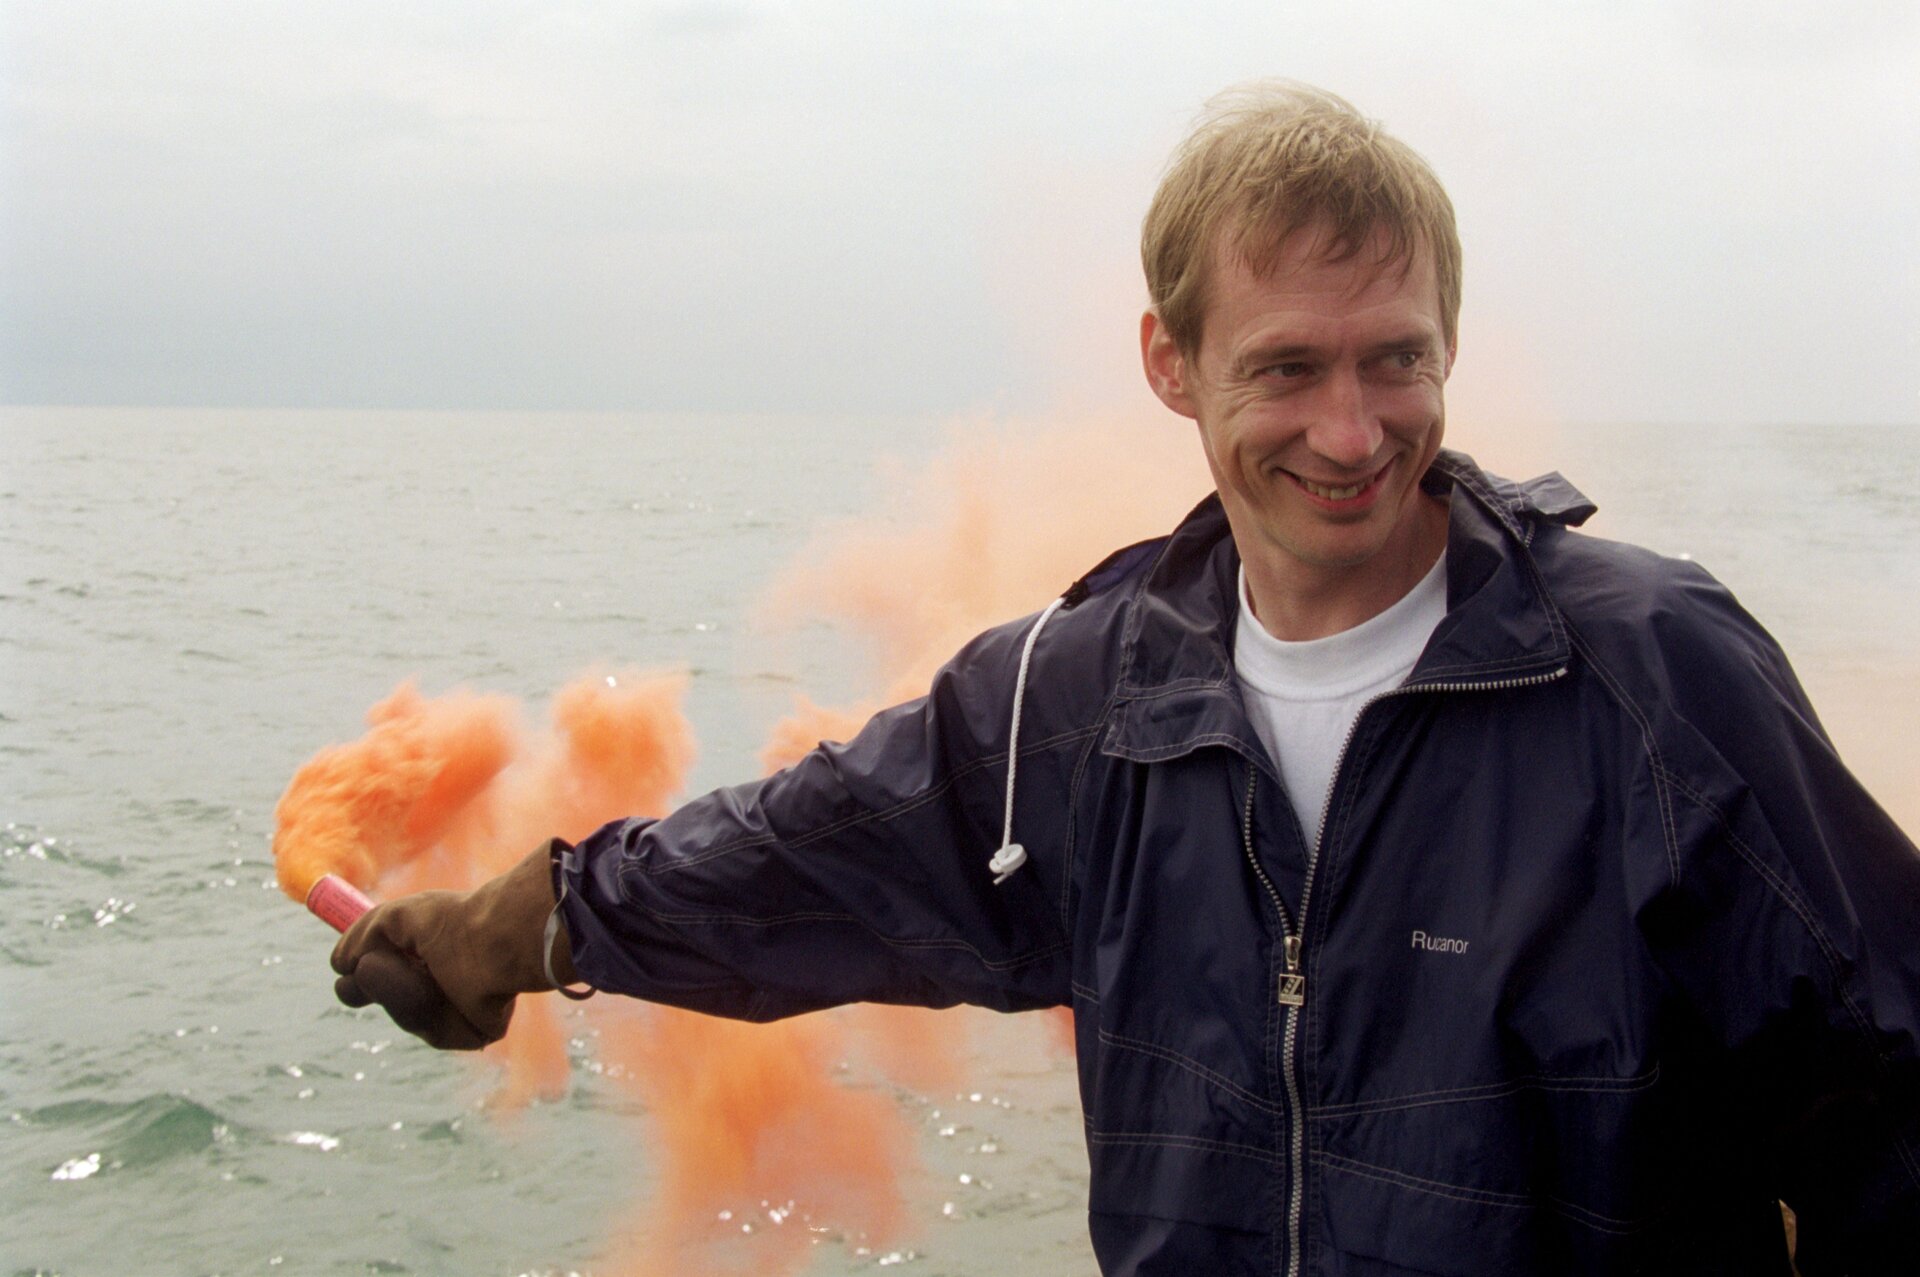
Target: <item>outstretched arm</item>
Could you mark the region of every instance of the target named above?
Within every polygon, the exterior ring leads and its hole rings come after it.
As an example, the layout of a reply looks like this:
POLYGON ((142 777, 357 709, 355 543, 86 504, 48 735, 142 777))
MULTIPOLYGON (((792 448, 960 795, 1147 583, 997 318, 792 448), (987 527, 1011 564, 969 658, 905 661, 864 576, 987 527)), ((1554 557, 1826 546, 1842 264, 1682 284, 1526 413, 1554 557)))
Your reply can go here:
POLYGON ((1007 1010, 1056 1005, 1068 998, 1068 947, 1063 925, 1072 774, 1097 729, 1098 702, 1082 723, 1047 706, 1067 700, 1038 664, 1019 745, 1016 829, 1032 860, 1001 884, 989 864, 1002 841, 1013 696, 1020 650, 1030 622, 1023 620, 977 638, 940 672, 928 696, 882 712, 846 744, 824 743, 793 767, 763 780, 696 798, 664 819, 615 821, 574 847, 550 844, 501 877, 469 893, 425 892, 375 908, 343 937, 334 954, 339 996, 351 1006, 380 1002, 402 1027, 441 1048, 476 1049, 504 1034, 517 995, 581 979, 594 987, 733 1018, 771 1019, 857 1000, 943 1006, 965 1001, 1007 1010), (552 916, 561 924, 543 946, 552 916))
POLYGON ((617 822, 583 841, 572 858, 563 910, 580 976, 598 987, 733 1018, 771 1019, 855 1000, 943 1006, 966 1002, 1005 1010, 1057 1005, 1068 998, 1068 946, 1063 922, 1072 777, 1096 730, 1097 704, 1080 723, 1046 703, 1060 688, 1037 669, 1021 736, 1014 832, 1032 859, 1000 884, 989 864, 1001 843, 1008 765, 1009 712, 1023 622, 977 639, 939 674, 928 697, 880 713, 851 742, 823 744, 786 772, 690 802, 664 819, 617 822))

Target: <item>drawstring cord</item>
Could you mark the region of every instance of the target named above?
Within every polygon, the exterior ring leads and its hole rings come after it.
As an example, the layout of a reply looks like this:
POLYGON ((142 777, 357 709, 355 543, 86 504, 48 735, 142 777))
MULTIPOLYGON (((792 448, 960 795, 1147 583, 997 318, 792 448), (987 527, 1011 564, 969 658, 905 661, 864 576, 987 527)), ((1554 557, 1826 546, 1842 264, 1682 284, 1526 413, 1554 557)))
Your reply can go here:
POLYGON ((1032 656, 1039 634, 1048 621, 1067 601, 1066 595, 1053 600, 1041 613, 1027 635, 1019 662, 1014 692, 1008 753, 1005 814, 1002 845, 989 861, 988 869, 995 874, 994 885, 1002 884, 1027 861, 1027 854, 1023 846, 1013 841, 1013 820, 1019 735, 1025 686, 1032 656))

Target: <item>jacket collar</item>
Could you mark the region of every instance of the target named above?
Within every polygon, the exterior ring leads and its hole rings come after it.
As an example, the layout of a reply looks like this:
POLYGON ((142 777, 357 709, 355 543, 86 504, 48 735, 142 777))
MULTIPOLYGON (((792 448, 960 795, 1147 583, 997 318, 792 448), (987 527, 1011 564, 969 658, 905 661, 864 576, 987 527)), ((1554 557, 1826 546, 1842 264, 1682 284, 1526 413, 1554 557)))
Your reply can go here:
MULTIPOLYGON (((1204 500, 1173 532, 1142 579, 1127 609, 1116 708, 1103 747, 1107 753, 1143 762, 1173 757, 1205 744, 1227 744, 1272 774, 1272 767, 1245 711, 1233 669, 1232 645, 1238 610, 1238 554, 1217 494, 1204 500)), ((1556 472, 1520 485, 1484 473, 1465 455, 1443 449, 1422 481, 1423 488, 1449 501, 1448 609, 1409 680, 1409 685, 1492 683, 1552 671, 1565 663, 1570 648, 1563 623, 1544 593, 1527 547, 1541 520, 1576 527, 1596 508, 1556 472)))

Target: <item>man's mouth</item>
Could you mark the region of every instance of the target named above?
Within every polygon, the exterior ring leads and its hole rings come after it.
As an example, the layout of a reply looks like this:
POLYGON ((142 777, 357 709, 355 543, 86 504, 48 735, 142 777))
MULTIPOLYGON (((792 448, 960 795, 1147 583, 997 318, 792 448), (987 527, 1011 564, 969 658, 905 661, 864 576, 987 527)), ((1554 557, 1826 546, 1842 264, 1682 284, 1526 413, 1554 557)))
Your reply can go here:
POLYGON ((1349 502, 1368 494, 1380 483, 1390 466, 1392 462, 1361 480, 1348 484, 1334 484, 1315 481, 1289 471, 1284 472, 1306 493, 1322 501, 1334 503, 1349 502))
POLYGON ((1363 482, 1341 487, 1330 487, 1303 478, 1298 481, 1309 492, 1324 499, 1339 500, 1346 500, 1358 495, 1367 484, 1363 482))

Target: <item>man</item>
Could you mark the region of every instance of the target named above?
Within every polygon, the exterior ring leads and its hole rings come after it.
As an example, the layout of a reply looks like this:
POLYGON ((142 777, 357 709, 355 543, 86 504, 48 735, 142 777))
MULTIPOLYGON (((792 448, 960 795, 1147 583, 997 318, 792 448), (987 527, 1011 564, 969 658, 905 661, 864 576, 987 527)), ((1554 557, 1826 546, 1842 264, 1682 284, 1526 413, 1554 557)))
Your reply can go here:
POLYGON ((373 911, 335 950, 344 1001, 378 1000, 437 1046, 476 1046, 503 1033, 515 994, 573 981, 717 1014, 763 1020, 853 1000, 1075 1009, 1096 1253, 1108 1274, 1786 1273, 1779 1200, 1797 1211, 1806 1274, 1909 1272, 1920 1250, 1920 964, 1909 918, 1920 897, 1920 856, 1840 765, 1777 647, 1699 568, 1571 532, 1593 508, 1557 475, 1513 486, 1440 449, 1462 274, 1450 203, 1425 163, 1330 95, 1288 86, 1228 99, 1178 153, 1145 223, 1144 370, 1160 399, 1196 423, 1218 490, 1166 539, 1119 551, 1040 615, 981 635, 938 675, 931 692, 776 776, 544 850, 473 894, 413 897, 373 911))

